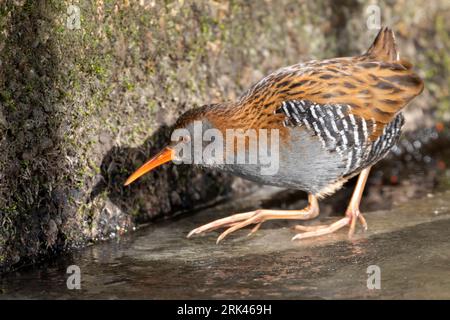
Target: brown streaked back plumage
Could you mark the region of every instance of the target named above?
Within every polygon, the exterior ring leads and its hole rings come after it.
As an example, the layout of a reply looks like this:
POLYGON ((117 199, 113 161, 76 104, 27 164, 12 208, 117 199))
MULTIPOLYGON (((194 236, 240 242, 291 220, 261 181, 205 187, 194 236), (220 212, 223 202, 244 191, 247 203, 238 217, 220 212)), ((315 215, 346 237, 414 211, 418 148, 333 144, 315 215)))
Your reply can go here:
POLYGON ((376 123, 376 129, 370 138, 372 141, 381 135, 386 125, 391 122, 406 104, 423 91, 423 82, 413 70, 411 64, 400 59, 397 51, 393 32, 389 28, 384 27, 380 31, 374 42, 367 52, 359 56, 306 62, 280 69, 266 77, 251 87, 232 107, 222 109, 227 116, 220 116, 220 112, 215 112, 216 116, 222 123, 215 123, 219 127, 231 128, 245 124, 245 128, 270 128, 277 127, 282 128, 283 115, 274 113, 284 101, 295 100, 308 100, 322 105, 329 104, 337 105, 342 104, 351 106, 351 113, 355 115, 376 123))

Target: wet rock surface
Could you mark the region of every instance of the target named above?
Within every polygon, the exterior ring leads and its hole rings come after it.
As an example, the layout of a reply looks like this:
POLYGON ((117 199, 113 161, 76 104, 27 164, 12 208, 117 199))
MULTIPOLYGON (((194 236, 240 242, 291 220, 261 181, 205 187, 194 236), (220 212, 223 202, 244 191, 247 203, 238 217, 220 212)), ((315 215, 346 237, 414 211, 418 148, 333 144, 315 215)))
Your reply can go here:
MULTIPOLYGON (((265 223, 257 233, 250 237, 245 236, 250 229, 236 232, 219 245, 215 244, 217 232, 189 239, 184 237, 194 227, 232 213, 258 207, 274 194, 275 189, 265 189, 254 195, 208 209, 191 216, 182 216, 176 220, 153 224, 109 242, 87 248, 37 267, 22 269, 4 276, 0 282, 1 298, 141 298, 158 299, 222 298, 327 299, 341 298, 450 299, 450 192, 439 193, 405 203, 388 211, 369 212, 365 215, 370 229, 364 233, 360 229, 352 241, 347 240, 345 230, 329 236, 296 242, 290 240, 295 233, 291 228, 296 222, 277 221, 265 223), (66 285, 67 277, 66 270, 69 265, 79 265, 81 272, 81 290, 68 290, 66 285), (381 289, 368 290, 367 285, 367 267, 377 265, 381 271, 381 289)), ((318 219, 307 224, 328 223, 336 218, 318 219)))

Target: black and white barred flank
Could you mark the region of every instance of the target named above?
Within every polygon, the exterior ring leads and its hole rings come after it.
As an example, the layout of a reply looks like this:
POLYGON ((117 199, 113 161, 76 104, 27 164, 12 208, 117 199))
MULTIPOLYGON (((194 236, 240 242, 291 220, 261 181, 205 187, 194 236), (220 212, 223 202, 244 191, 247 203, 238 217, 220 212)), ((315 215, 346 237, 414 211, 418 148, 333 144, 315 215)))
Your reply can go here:
POLYGON ((351 113, 352 106, 343 104, 319 104, 306 100, 294 100, 282 102, 281 107, 276 110, 276 113, 283 113, 287 116, 284 122, 284 126, 305 126, 312 134, 318 137, 324 147, 331 152, 336 152, 343 158, 345 166, 343 176, 349 176, 375 163, 385 156, 388 152, 397 142, 401 134, 401 128, 404 122, 403 116, 399 113, 389 124, 385 126, 383 133, 374 141, 370 141, 369 137, 375 132, 377 124, 374 120, 367 120, 351 113))

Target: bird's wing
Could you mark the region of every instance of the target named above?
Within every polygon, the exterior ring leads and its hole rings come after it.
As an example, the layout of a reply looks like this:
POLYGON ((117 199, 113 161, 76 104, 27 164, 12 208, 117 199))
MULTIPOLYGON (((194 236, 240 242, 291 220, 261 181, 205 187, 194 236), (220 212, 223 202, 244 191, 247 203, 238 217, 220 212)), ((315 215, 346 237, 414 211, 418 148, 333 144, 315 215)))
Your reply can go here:
POLYGON ((247 109, 249 114, 256 114, 250 123, 254 127, 270 126, 276 109, 285 101, 296 100, 306 100, 314 102, 320 105, 346 105, 351 106, 349 112, 368 121, 376 123, 376 131, 369 137, 373 141, 381 135, 385 126, 392 121, 399 111, 411 100, 423 91, 423 82, 414 72, 410 63, 398 59, 393 34, 389 29, 383 28, 368 51, 361 56, 308 62, 281 69, 271 74, 253 86, 240 98, 239 103, 247 109))
POLYGON ((282 103, 280 107, 276 110, 276 115, 281 114, 284 118, 283 127, 293 129, 297 127, 304 127, 312 136, 316 136, 322 144, 324 148, 331 152, 337 152, 343 159, 343 175, 350 175, 376 162, 380 159, 385 156, 395 143, 400 135, 400 131, 403 124, 403 118, 402 114, 397 115, 385 128, 382 134, 374 141, 370 141, 369 137, 377 131, 377 125, 375 121, 367 121, 363 118, 355 115, 351 113, 351 106, 343 104, 327 104, 323 105, 306 100, 290 100, 282 103))

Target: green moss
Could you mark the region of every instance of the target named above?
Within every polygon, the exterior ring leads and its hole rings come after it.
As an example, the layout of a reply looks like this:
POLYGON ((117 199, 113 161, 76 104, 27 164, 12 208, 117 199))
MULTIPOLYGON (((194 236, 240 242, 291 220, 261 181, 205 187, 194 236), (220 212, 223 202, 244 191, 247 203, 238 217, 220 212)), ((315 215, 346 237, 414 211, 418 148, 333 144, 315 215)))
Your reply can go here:
POLYGON ((6 107, 14 111, 16 110, 16 106, 15 102, 12 98, 11 93, 7 90, 2 90, 0 93, 1 100, 5 107, 6 107))
POLYGON ((132 82, 128 80, 124 80, 123 84, 126 90, 130 91, 134 90, 135 86, 132 82))

